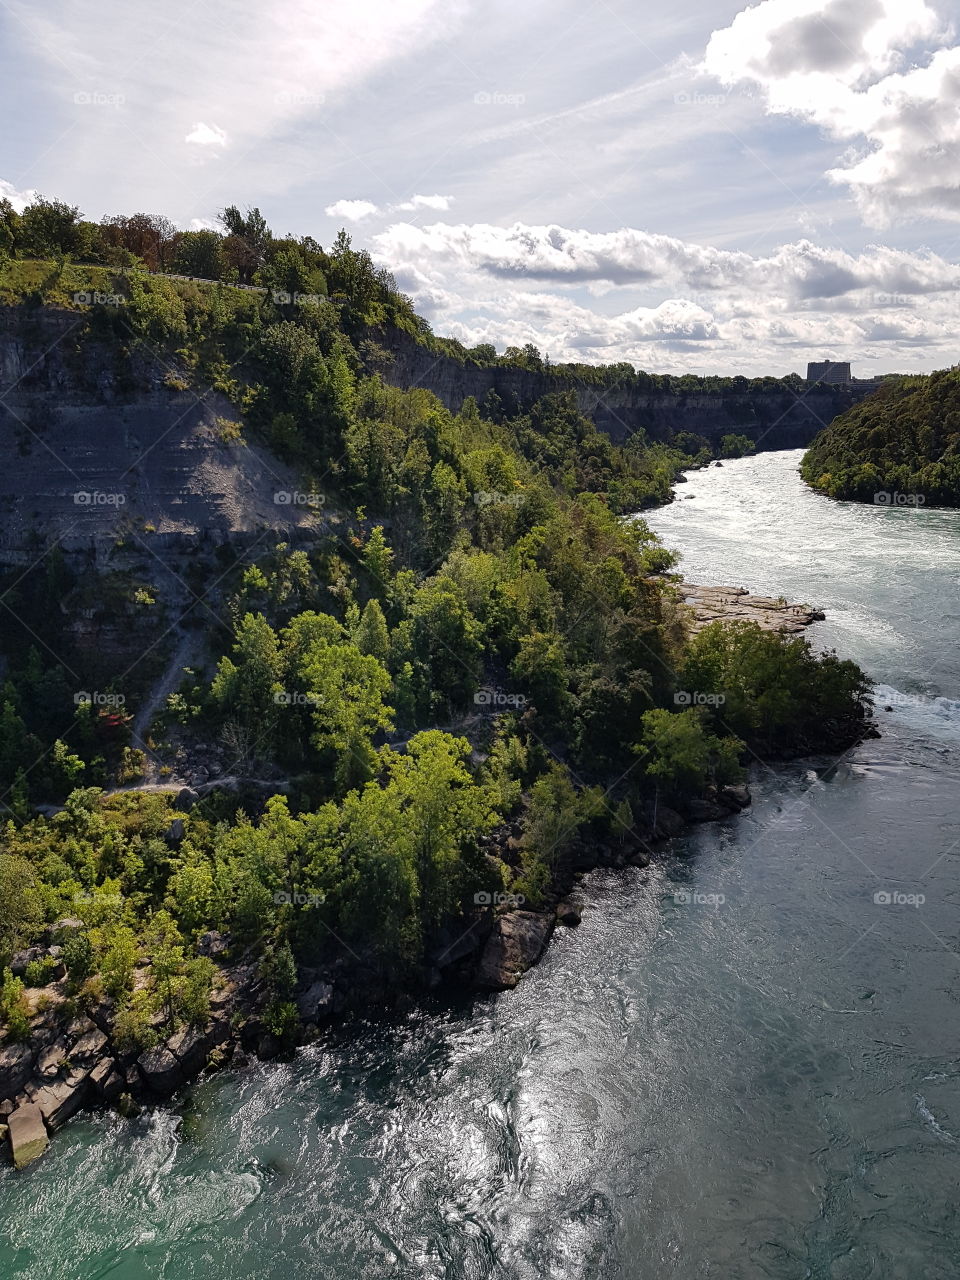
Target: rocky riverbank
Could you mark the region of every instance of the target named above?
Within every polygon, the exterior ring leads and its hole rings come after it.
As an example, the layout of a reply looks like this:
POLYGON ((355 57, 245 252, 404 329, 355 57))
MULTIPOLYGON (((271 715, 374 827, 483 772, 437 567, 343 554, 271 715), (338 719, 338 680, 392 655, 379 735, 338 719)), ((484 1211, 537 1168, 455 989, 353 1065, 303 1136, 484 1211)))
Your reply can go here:
MULTIPOLYGON (((21 1169, 43 1153, 52 1135, 83 1108, 113 1107, 128 1115, 166 1100, 205 1071, 242 1063, 250 1057, 275 1058, 286 1050, 261 1019, 267 994, 254 962, 235 954, 229 938, 213 931, 202 937, 197 948, 218 966, 206 1023, 179 1027, 171 1035, 161 1013, 153 1021, 158 1043, 146 1050, 126 1046, 116 1033, 116 1003, 108 997, 80 1007, 70 990, 62 947, 83 922, 67 917, 48 927, 41 942, 12 958, 13 975, 22 976, 31 962, 52 962, 51 981, 43 988, 26 988, 31 1008, 29 1035, 20 1042, 6 1042, 0 1050, 0 1138, 8 1138, 13 1163, 21 1169)), ((688 822, 730 817, 751 802, 746 787, 729 787, 693 805, 686 818, 664 806, 637 824, 639 830, 615 845, 582 843, 572 850, 541 907, 533 911, 517 899, 480 904, 471 917, 433 943, 422 974, 424 990, 445 986, 482 991, 508 990, 542 957, 556 925, 575 926, 581 921, 575 888, 586 871, 598 866, 648 866, 657 843, 682 833, 688 822)), ((299 1018, 298 1041, 316 1039, 324 1025, 344 1011, 410 999, 414 992, 400 994, 372 969, 347 957, 322 969, 301 969, 293 998, 299 1018)), ((489 836, 490 850, 507 857, 518 847, 519 824, 514 823, 489 836)), ((138 969, 137 986, 146 981, 146 964, 138 969)))
MULTIPOLYGON (((262 1019, 268 996, 255 962, 237 952, 231 939, 213 931, 201 938, 197 949, 217 966, 208 1017, 202 1025, 181 1026, 172 1032, 160 1013, 153 1020, 155 1044, 146 1049, 131 1048, 116 1034, 116 1003, 106 996, 80 1005, 70 987, 62 957, 64 944, 83 922, 66 918, 48 927, 41 943, 12 958, 13 975, 22 976, 31 962, 46 962, 51 980, 44 988, 27 988, 31 1011, 29 1036, 0 1048, 0 1138, 8 1136, 14 1164, 23 1167, 44 1152, 51 1135, 83 1107, 112 1106, 127 1114, 168 1099, 204 1071, 253 1056, 271 1058, 292 1050, 291 1042, 280 1043, 262 1019)), ((634 830, 614 845, 583 840, 569 852, 542 904, 534 910, 515 897, 479 903, 473 913, 432 942, 420 976, 423 991, 443 986, 493 992, 511 988, 541 958, 557 925, 575 926, 581 921, 576 886, 586 871, 599 866, 648 866, 659 843, 683 834, 689 824, 730 818, 751 804, 746 786, 716 788, 687 804, 684 815, 660 804, 654 812, 635 816, 634 830)), ((301 969, 292 999, 300 1022, 294 1039, 301 1043, 318 1037, 324 1024, 347 1010, 412 999, 416 991, 400 992, 373 966, 350 954, 320 969, 301 969)), ((809 606, 750 595, 743 587, 708 587, 675 582, 694 631, 716 620, 750 620, 771 631, 797 633, 825 615, 809 606)), ((521 823, 516 820, 484 838, 486 853, 519 866, 521 823)), ((169 840, 178 839, 176 810, 189 810, 205 788, 181 789, 174 802, 169 840)), ((145 959, 138 969, 137 986, 147 983, 148 967, 145 959)))
POLYGON ((703 586, 684 582, 677 585, 680 597, 692 614, 691 628, 695 633, 717 620, 726 622, 743 621, 754 622, 764 630, 790 634, 801 632, 814 622, 825 619, 824 612, 807 604, 791 604, 781 597, 777 599, 751 595, 746 588, 733 586, 703 586))

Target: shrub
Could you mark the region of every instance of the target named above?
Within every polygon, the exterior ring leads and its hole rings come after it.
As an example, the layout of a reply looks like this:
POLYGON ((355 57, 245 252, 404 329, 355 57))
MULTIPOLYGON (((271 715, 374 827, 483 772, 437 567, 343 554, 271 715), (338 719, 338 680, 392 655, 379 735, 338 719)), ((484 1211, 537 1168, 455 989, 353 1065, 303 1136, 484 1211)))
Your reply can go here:
POLYGON ((44 987, 51 981, 53 971, 56 967, 56 961, 51 957, 44 958, 31 961, 27 964, 24 976, 26 987, 44 987))

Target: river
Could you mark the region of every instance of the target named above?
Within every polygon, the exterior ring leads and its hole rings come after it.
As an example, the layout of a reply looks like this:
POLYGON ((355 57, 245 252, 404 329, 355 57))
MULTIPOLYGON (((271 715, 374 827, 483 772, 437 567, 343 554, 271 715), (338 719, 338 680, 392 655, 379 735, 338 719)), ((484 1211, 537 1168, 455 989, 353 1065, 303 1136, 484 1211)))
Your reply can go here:
POLYGON ((828 613, 810 637, 858 660, 881 685, 881 737, 842 758, 754 768, 752 809, 724 823, 700 827, 648 870, 600 871, 587 878, 582 926, 558 933, 545 959, 513 992, 454 1005, 437 1001, 389 1021, 351 1022, 288 1062, 208 1079, 177 1109, 159 1109, 130 1123, 112 1115, 79 1118, 58 1135, 46 1156, 23 1174, 0 1173, 0 1274, 5 1280, 362 1278, 716 1280, 941 1280, 960 1275, 960 1037, 958 959, 960 884, 960 513, 840 505, 806 491, 796 473, 800 453, 773 453, 697 472, 649 522, 682 556, 690 581, 733 584, 822 606, 828 613))

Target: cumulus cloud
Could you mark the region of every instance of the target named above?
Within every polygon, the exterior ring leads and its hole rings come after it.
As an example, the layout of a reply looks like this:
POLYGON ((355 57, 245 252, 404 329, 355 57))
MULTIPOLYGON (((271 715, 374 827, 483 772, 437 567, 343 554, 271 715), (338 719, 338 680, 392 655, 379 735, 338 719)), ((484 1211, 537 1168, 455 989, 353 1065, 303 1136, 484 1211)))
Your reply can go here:
POLYGON ((33 190, 19 190, 12 184, 7 181, 0 179, 0 198, 9 200, 15 211, 19 213, 36 198, 38 193, 33 190))
POLYGON ((373 239, 377 252, 393 263, 409 265, 431 260, 514 280, 551 280, 571 284, 602 282, 614 285, 682 283, 694 291, 766 290, 796 299, 840 297, 858 289, 886 290, 892 293, 922 294, 960 287, 960 267, 935 255, 875 246, 858 255, 817 245, 806 239, 784 245, 768 256, 755 256, 631 228, 599 233, 557 226, 516 223, 507 229, 488 224, 433 224, 422 228, 405 223, 394 225, 373 239))
POLYGON ((375 215, 384 216, 397 212, 414 212, 422 210, 437 212, 447 212, 455 200, 452 196, 415 194, 409 200, 382 208, 375 203, 364 199, 341 199, 326 207, 325 212, 328 216, 353 221, 361 220, 375 215))
POLYGON ((341 199, 325 207, 325 212, 328 216, 349 221, 358 221, 371 216, 379 212, 378 206, 374 203, 363 199, 341 199))
POLYGON ((500 348, 532 342, 557 360, 622 361, 665 371, 788 372, 825 353, 850 361, 863 372, 913 369, 919 348, 928 362, 952 363, 954 334, 960 322, 960 265, 928 252, 909 252, 877 244, 856 255, 801 239, 761 256, 702 245, 630 228, 600 234, 550 225, 435 224, 419 228, 400 222, 373 238, 374 251, 437 329, 467 343, 492 342, 500 348), (590 296, 596 284, 606 284, 606 291, 590 296), (619 295, 627 305, 610 307, 619 295))
POLYGON ((453 197, 438 194, 432 195, 415 194, 410 200, 393 206, 396 211, 415 211, 421 209, 427 209, 438 212, 444 212, 449 210, 453 202, 453 197))
POLYGON ((870 225, 882 226, 899 217, 922 214, 960 220, 960 46, 943 47, 948 38, 935 11, 921 0, 766 0, 739 13, 729 27, 712 33, 700 69, 726 85, 747 84, 759 88, 771 113, 792 115, 820 126, 828 135, 854 145, 827 174, 833 182, 849 187, 870 225))
POLYGON ((210 126, 203 122, 197 122, 186 136, 184 141, 190 144, 203 147, 218 146, 225 146, 228 140, 226 132, 216 125, 210 126))

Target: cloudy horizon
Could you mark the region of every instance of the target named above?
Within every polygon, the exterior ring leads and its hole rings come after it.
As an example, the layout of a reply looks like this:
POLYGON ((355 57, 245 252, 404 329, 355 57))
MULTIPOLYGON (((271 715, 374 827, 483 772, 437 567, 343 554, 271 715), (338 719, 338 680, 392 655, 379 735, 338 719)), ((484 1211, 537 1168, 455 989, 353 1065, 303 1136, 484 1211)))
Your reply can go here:
POLYGON ((533 0, 519 13, 502 1, 358 0, 349 9, 288 0, 277 8, 212 0, 199 11, 175 0, 159 21, 135 3, 52 0, 41 15, 19 0, 0 10, 4 31, 0 91, 10 120, 0 161, 0 192, 22 204, 35 190, 80 206, 88 217, 141 210, 166 214, 183 227, 211 225, 225 204, 259 205, 276 233, 310 234, 329 245, 341 225, 391 271, 438 333, 503 347, 532 342, 553 360, 624 361, 655 372, 786 374, 822 357, 851 361, 857 374, 924 371, 956 363, 960 245, 960 48, 944 4, 892 0, 764 0, 753 6, 681 0, 663 17, 646 21, 617 0, 589 5, 533 0))

